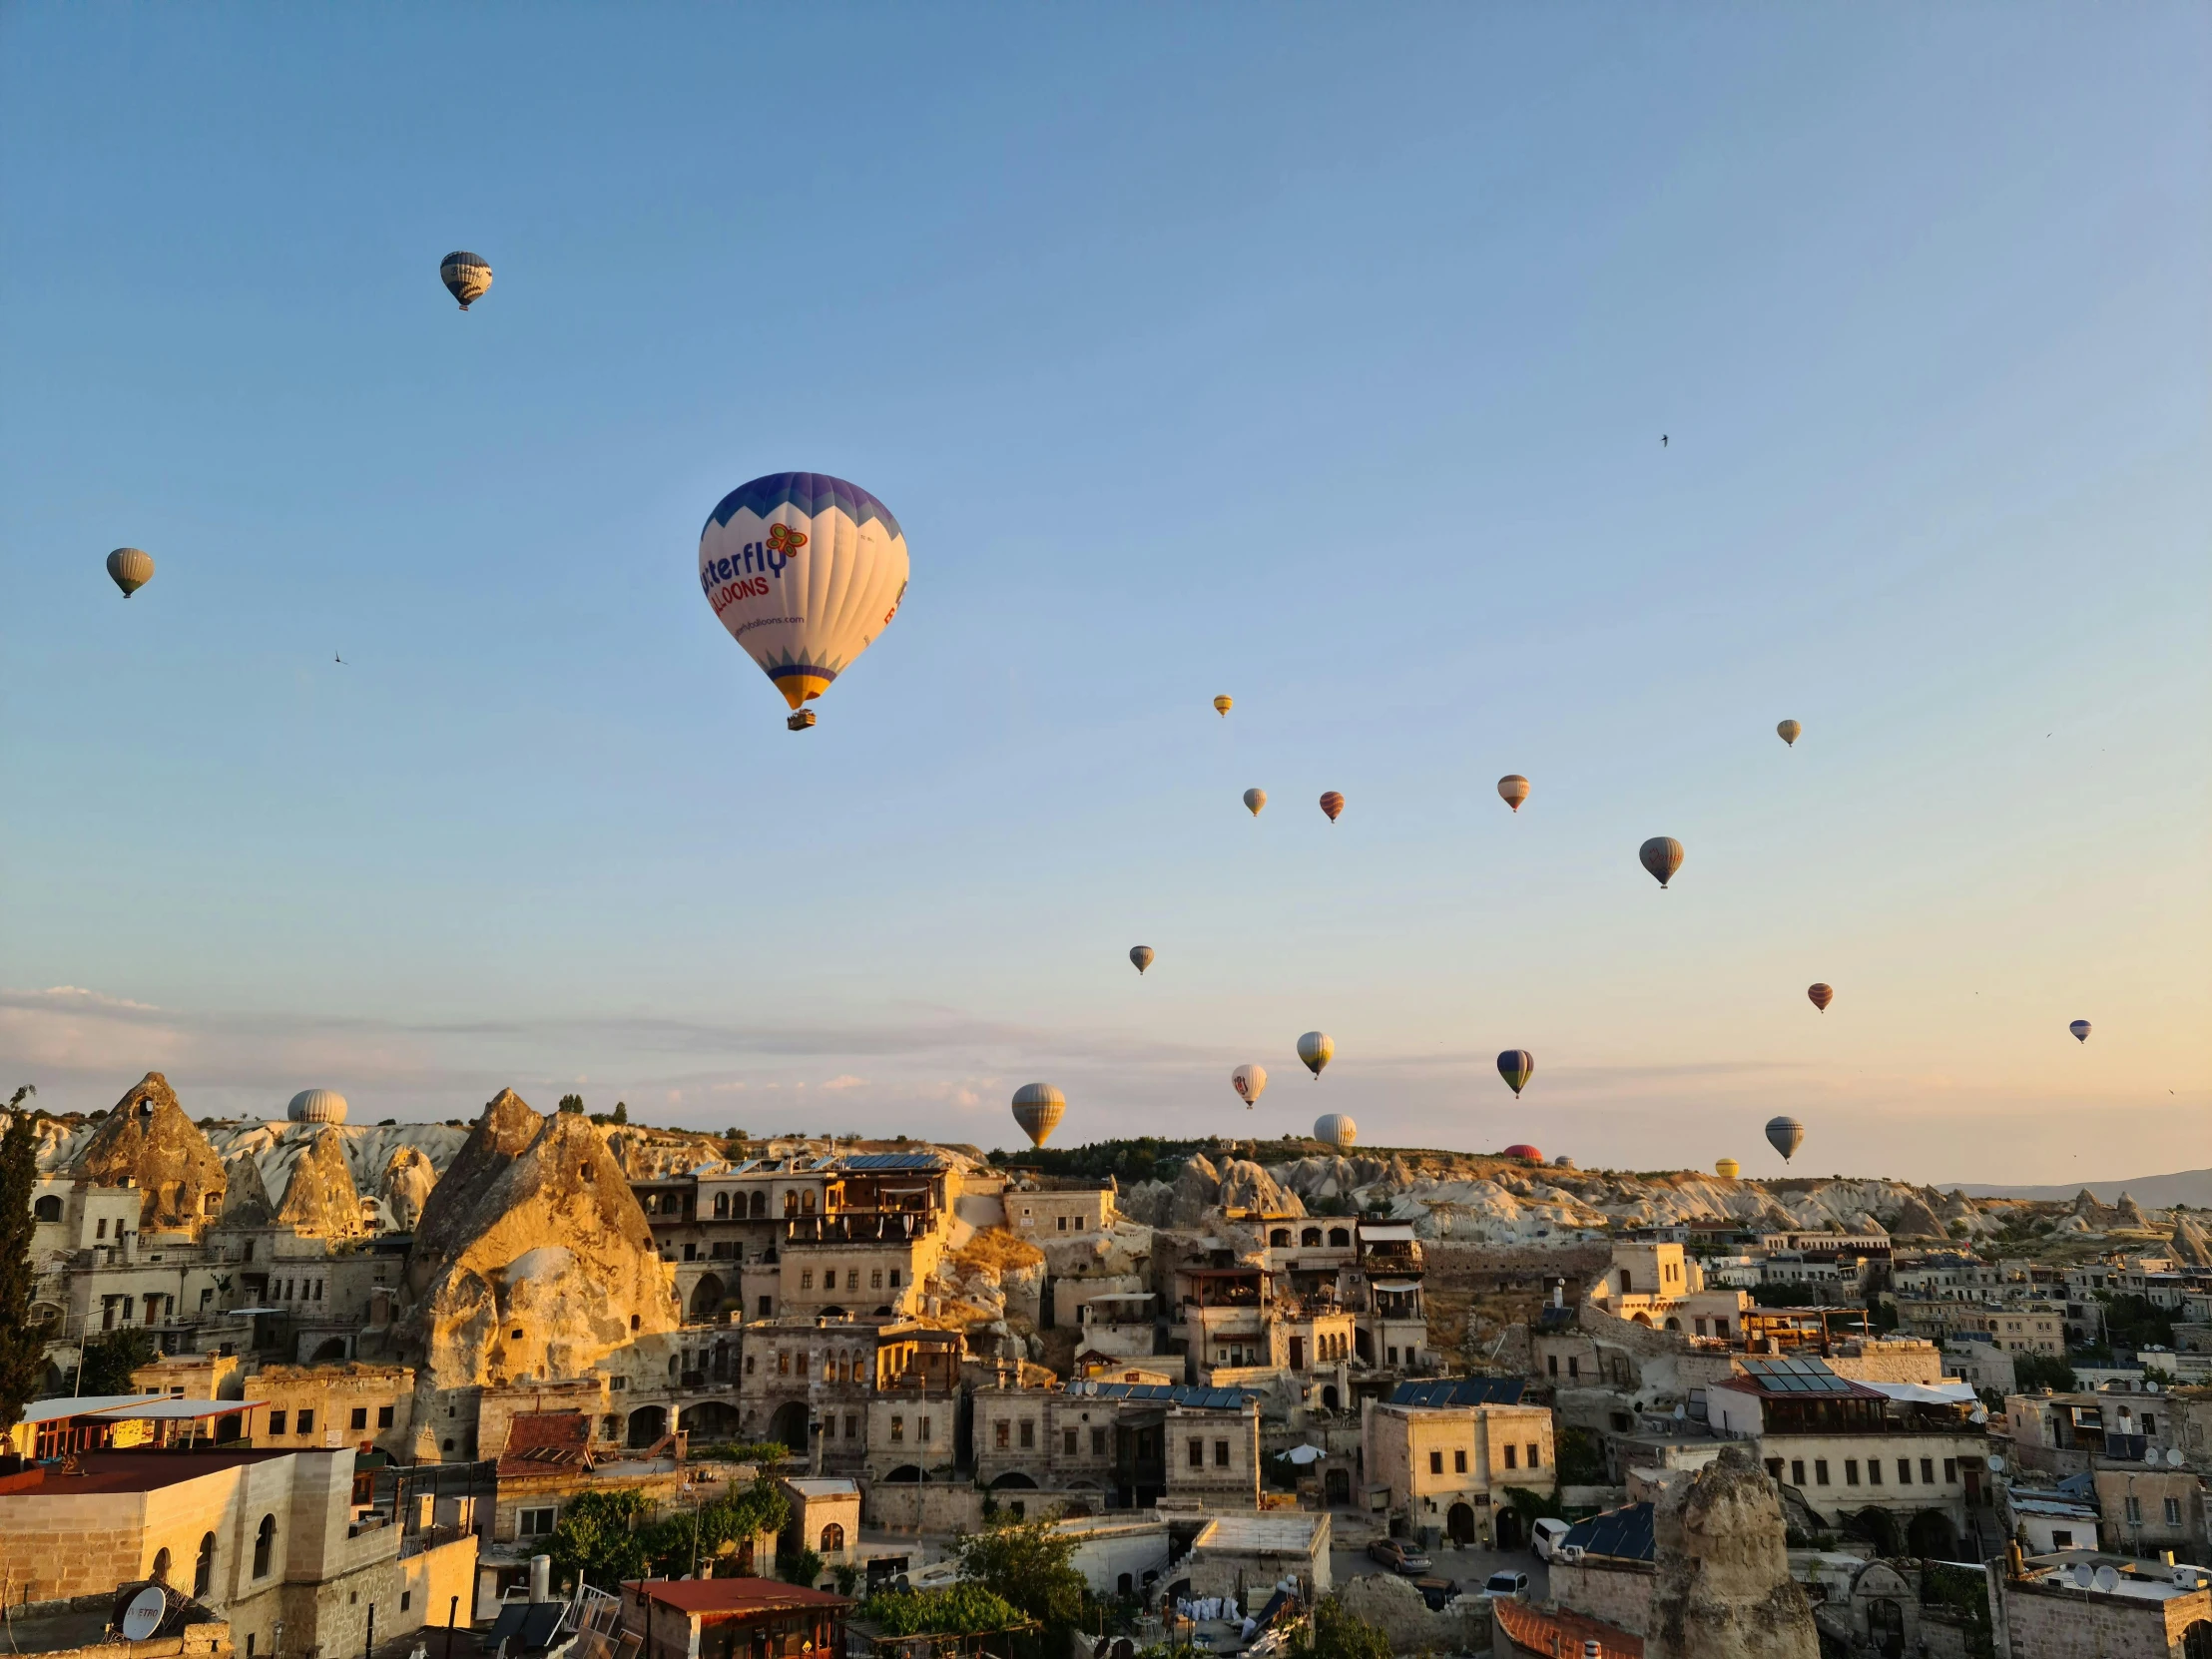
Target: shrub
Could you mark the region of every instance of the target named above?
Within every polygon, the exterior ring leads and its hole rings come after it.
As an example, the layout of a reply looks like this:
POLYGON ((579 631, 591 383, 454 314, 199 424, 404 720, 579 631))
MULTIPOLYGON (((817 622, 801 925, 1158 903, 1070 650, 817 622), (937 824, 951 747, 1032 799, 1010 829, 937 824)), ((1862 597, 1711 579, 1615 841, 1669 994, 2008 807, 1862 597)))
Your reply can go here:
POLYGON ((922 1634, 973 1634, 1003 1630, 1025 1622, 1021 1611, 997 1593, 978 1583, 961 1581, 944 1588, 878 1592, 863 1599, 856 1608, 856 1618, 877 1625, 886 1635, 903 1636, 922 1634))

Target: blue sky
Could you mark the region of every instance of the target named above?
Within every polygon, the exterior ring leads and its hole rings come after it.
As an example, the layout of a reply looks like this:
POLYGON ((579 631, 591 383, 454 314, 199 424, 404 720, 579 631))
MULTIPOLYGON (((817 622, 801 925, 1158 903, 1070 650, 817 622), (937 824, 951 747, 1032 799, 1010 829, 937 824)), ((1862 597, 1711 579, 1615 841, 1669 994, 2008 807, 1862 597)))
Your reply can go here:
POLYGON ((0 615, 6 619, 0 1060, 54 1107, 103 1105, 158 1066, 197 1112, 273 1112, 298 1086, 338 1087, 368 1119, 465 1116, 503 1084, 693 1126, 900 1130, 1006 1145, 1011 1089, 1048 1077, 1074 1102, 1062 1139, 1145 1131, 1279 1134, 1343 1108, 1371 1142, 1486 1148, 1523 1138, 1594 1164, 1773 1164, 1758 1125, 1791 1110, 1812 1129, 1800 1167, 1944 1179, 2099 1179, 2198 1164, 2212 1112, 2207 367, 2212 22, 2200 8, 842 8, 396 7, 299 12, 26 5, 0 23, 0 615), (728 488, 785 467, 851 477, 893 507, 913 553, 906 607, 802 737, 697 591, 698 526, 728 488), (497 283, 464 317, 435 277, 448 248, 481 252, 497 283), (100 565, 119 543, 154 553, 156 582, 125 604, 100 565), (1654 832, 1689 847, 1665 894, 1634 856, 1654 832), (1518 1105, 1490 1065, 1508 1045, 1538 1058, 1518 1105), (1316 1025, 1339 1044, 1318 1085, 1291 1050, 1316 1025), (1256 1058, 1275 1082, 1248 1114, 1227 1074, 1256 1058), (1508 770, 1535 784, 1517 819, 1492 793, 1508 770))

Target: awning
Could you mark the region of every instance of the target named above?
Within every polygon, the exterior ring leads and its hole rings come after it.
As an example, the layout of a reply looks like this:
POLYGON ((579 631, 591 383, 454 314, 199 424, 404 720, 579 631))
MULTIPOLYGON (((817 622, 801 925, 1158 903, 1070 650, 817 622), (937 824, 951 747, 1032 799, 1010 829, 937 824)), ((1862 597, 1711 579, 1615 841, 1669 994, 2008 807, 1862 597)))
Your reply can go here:
POLYGON ((1309 1465, 1323 1458, 1326 1454, 1323 1448, 1309 1444, 1301 1444, 1276 1454, 1279 1459, 1290 1461, 1299 1466, 1309 1465))
POLYGON ((1914 1403, 1973 1405, 1978 1402, 1978 1397, 1970 1384, 1958 1380, 1946 1380, 1934 1385, 1876 1381, 1866 1381, 1863 1384, 1901 1402, 1914 1403))
POLYGON ((268 1406, 268 1399, 204 1399, 149 1397, 135 1403, 114 1408, 100 1414, 116 1420, 181 1420, 217 1417, 268 1406))
POLYGON ((1419 1288, 1419 1281, 1409 1280, 1374 1280, 1372 1284, 1374 1290, 1389 1293, 1405 1293, 1419 1288))
POLYGON ((33 1424, 77 1416, 109 1413, 120 1407, 147 1402, 160 1396, 139 1393, 133 1394, 60 1397, 32 1401, 25 1405, 20 1421, 33 1424))
POLYGON ((1362 1241, 1390 1242, 1414 1242, 1415 1234, 1412 1224, 1361 1224, 1359 1231, 1362 1241))

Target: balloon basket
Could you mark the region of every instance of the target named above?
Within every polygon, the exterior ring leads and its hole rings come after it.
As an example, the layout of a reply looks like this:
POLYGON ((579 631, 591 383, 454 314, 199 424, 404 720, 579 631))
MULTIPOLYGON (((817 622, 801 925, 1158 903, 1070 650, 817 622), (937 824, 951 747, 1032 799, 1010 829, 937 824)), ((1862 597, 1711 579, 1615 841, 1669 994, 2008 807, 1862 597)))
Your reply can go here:
POLYGON ((787 720, 787 729, 797 732, 813 728, 817 725, 817 716, 815 711, 803 709, 793 713, 787 720))

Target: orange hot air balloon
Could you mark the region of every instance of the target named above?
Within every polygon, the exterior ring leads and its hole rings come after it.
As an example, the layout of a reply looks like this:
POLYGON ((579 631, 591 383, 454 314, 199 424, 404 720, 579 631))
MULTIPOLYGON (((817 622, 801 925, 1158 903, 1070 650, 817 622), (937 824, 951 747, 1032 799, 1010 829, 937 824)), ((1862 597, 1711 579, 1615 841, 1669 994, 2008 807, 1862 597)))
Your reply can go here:
POLYGON ((1497 790, 1500 797, 1517 816, 1518 807, 1530 796, 1531 787, 1527 779, 1520 775, 1507 775, 1498 781, 1497 790))
POLYGON ((1212 701, 1212 705, 1217 714, 1225 718, 1233 707, 1233 699, 1225 694, 1216 696, 1212 701))
POLYGON ((1818 1010, 1824 1012, 1832 1000, 1834 993, 1831 986, 1823 982, 1816 982, 1808 988, 1807 995, 1818 1010))
POLYGON ((1345 797, 1339 792, 1331 791, 1323 794, 1320 798, 1320 807, 1332 823, 1338 819, 1345 807, 1345 797))

